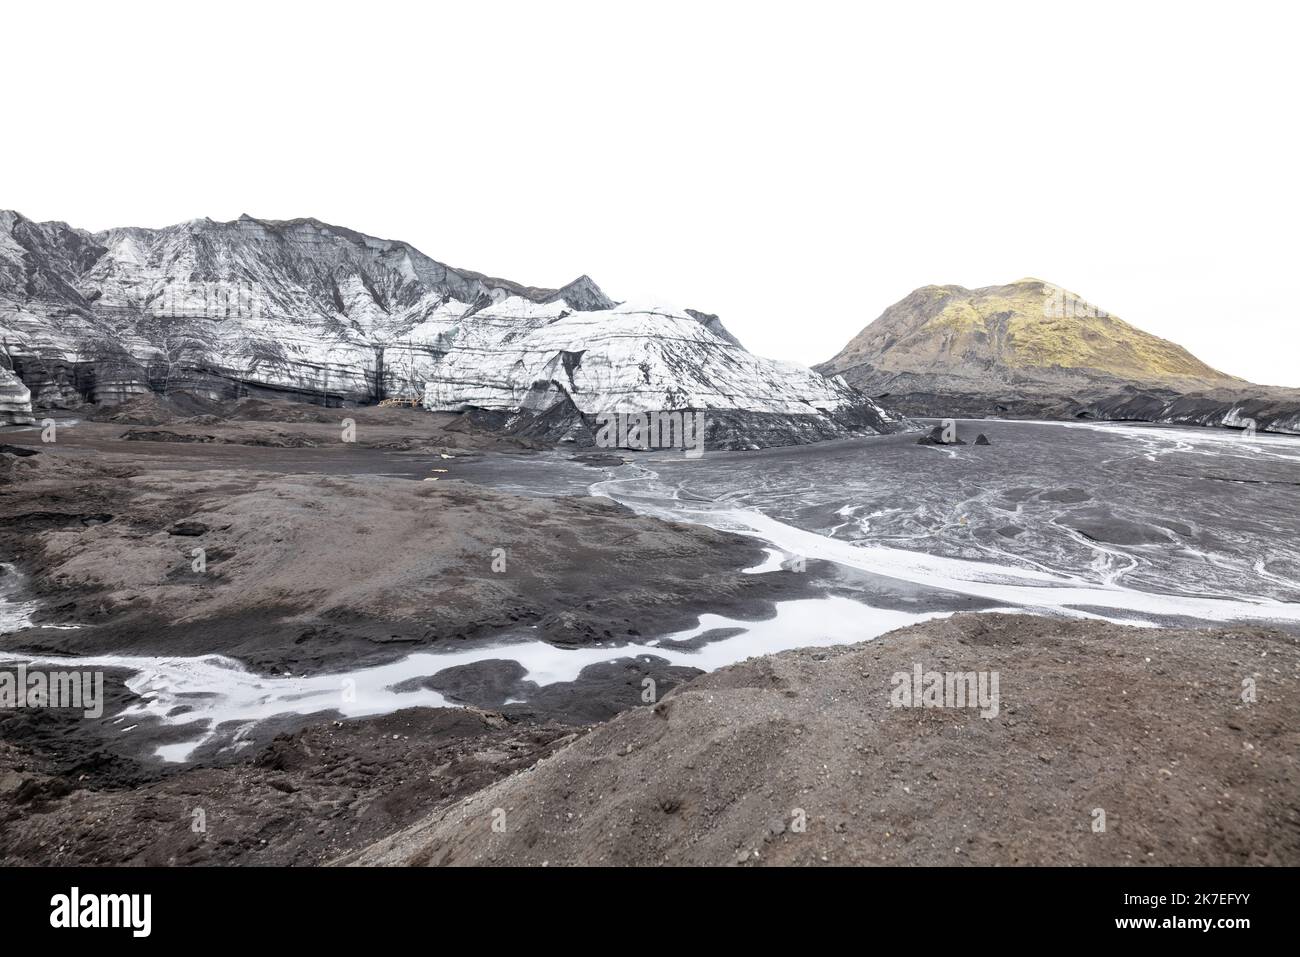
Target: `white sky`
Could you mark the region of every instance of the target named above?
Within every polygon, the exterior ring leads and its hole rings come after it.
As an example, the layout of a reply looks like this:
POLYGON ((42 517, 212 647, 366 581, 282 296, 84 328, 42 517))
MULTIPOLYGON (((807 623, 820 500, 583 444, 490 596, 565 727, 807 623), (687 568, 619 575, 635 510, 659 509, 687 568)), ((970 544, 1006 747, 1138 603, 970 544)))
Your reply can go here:
POLYGON ((927 282, 985 286, 1032 275, 1060 284, 1142 328, 1181 343, 1215 367, 1262 382, 1300 386, 1300 310, 1293 292, 1300 200, 1297 184, 1297 7, 1289 4, 919 4, 710 2, 295 3, 5 4, 1 66, 0 207, 95 230, 114 225, 160 226, 201 216, 312 217, 413 244, 436 259, 532 284, 556 286, 587 272, 614 298, 651 296, 715 313, 755 353, 810 363, 827 359, 886 307, 927 282))

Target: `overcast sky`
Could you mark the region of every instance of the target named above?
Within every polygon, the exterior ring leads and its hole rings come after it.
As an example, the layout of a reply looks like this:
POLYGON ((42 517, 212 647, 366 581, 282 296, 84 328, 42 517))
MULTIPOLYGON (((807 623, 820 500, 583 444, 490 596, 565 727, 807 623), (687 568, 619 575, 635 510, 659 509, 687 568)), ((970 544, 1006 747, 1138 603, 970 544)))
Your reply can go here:
POLYGON ((1296 5, 1286 4, 932 4, 670 2, 279 3, 16 5, 5 6, 0 207, 95 230, 116 225, 160 226, 197 217, 312 217, 413 244, 436 259, 535 285, 558 285, 587 272, 615 299, 649 296, 715 313, 755 353, 811 363, 827 359, 886 307, 922 284, 992 285, 1032 275, 1064 286, 1143 329, 1177 341, 1217 368, 1261 382, 1300 386, 1300 309, 1293 291, 1298 252, 1296 5))

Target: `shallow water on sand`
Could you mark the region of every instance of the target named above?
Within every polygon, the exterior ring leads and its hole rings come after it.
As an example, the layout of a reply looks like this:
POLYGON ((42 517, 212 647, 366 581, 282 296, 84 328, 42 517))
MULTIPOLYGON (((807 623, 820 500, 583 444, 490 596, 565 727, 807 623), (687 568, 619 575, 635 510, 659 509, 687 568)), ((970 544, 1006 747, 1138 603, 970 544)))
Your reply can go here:
POLYGON ((986 421, 959 423, 959 435, 970 443, 981 430, 994 442, 989 446, 928 447, 904 436, 755 452, 707 454, 696 462, 672 455, 644 456, 592 488, 646 513, 700 522, 757 536, 791 555, 825 559, 867 572, 974 595, 1029 610, 1079 613, 1096 604, 1113 620, 1159 622, 1169 620, 1298 622, 1300 606, 1300 437, 1125 425, 986 421))
POLYGON ((340 673, 308 676, 269 676, 252 673, 237 661, 217 655, 194 657, 101 656, 41 659, 0 653, 0 665, 21 663, 52 668, 120 669, 133 673, 125 684, 138 700, 117 715, 114 722, 128 735, 143 718, 165 725, 195 726, 195 737, 155 749, 158 756, 167 761, 184 761, 219 735, 229 747, 238 748, 252 725, 278 716, 329 713, 351 718, 376 715, 411 707, 446 707, 458 703, 418 683, 449 668, 494 661, 516 661, 526 670, 522 680, 541 686, 577 680, 586 666, 635 657, 661 659, 671 664, 710 670, 750 657, 801 647, 853 643, 936 616, 870 608, 843 597, 778 602, 771 618, 746 622, 706 613, 695 627, 644 643, 564 650, 521 633, 502 643, 443 653, 418 653, 389 664, 340 673), (680 648, 714 630, 729 637, 680 648))

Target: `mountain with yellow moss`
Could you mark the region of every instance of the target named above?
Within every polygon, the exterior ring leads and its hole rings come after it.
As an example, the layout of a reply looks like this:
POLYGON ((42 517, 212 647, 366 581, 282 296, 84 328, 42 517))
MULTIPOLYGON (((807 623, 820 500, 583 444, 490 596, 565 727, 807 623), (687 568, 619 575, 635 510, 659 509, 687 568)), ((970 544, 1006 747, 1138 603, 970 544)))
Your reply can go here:
POLYGON ((874 396, 888 395, 897 408, 916 415, 1037 414, 1076 410, 1125 391, 1148 390, 1177 394, 1250 385, 1211 367, 1178 345, 1142 331, 1064 289, 1033 278, 1004 285, 970 289, 954 285, 922 287, 888 308, 832 359, 816 367, 822 374, 837 375, 874 396))

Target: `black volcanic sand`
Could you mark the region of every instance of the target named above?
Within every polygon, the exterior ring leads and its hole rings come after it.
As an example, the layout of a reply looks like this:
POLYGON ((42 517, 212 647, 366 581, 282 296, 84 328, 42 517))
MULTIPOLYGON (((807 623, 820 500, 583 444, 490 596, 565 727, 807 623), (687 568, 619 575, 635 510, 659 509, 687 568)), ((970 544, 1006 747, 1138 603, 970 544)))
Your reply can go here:
MULTIPOLYGON (((0 864, 312 864, 330 861, 395 864, 1090 864, 1293 865, 1300 862, 1300 656, 1295 637, 1263 629, 1160 630, 984 613, 924 623, 861 645, 791 651, 720 668, 592 729, 474 709, 415 709, 360 721, 324 721, 279 736, 226 766, 142 770, 133 778, 109 776, 113 761, 102 756, 75 765, 55 749, 34 753, 0 739, 0 864), (999 714, 987 720, 972 708, 891 708, 892 675, 919 663, 928 671, 998 670, 999 714), (490 831, 496 808, 506 810, 506 833, 490 831), (1096 808, 1106 811, 1106 831, 1093 831, 1096 808), (1255 682, 1255 699, 1242 700, 1245 679, 1255 682), (792 828, 794 809, 802 810, 806 829, 792 828)), ((491 695, 513 680, 503 669, 491 695)))
POLYGON ((322 721, 278 736, 230 764, 161 769, 133 766, 134 777, 110 775, 126 766, 101 753, 91 753, 72 766, 0 736, 0 865, 121 865, 316 864, 380 838, 519 769, 529 767, 586 730, 556 722, 511 722, 501 715, 472 709, 410 709, 360 721, 322 721))
MULTIPOLYGON (((637 517, 611 501, 586 496, 524 497, 459 481, 456 475, 487 451, 508 467, 536 453, 462 417, 399 409, 330 410, 250 401, 235 411, 261 417, 157 423, 159 402, 137 402, 115 414, 141 422, 64 421, 51 445, 35 430, 8 430, 4 441, 37 454, 4 456, 0 485, 0 560, 14 561, 21 573, 18 598, 38 600, 37 627, 0 636, 0 651, 33 656, 224 654, 260 673, 328 673, 392 661, 416 651, 453 650, 509 634, 569 647, 617 645, 691 627, 703 611, 767 618, 775 601, 817 593, 814 575, 739 575, 763 558, 763 550, 747 539, 694 526, 637 517), (188 442, 123 439, 123 434, 155 424, 175 433, 213 435, 221 441, 188 442), (340 441, 340 418, 355 419, 356 443, 340 441), (270 443, 292 430, 319 445, 270 443), (203 549, 207 570, 193 571, 195 548, 203 549)), ((108 671, 106 716, 96 721, 57 711, 0 712, 0 739, 11 746, 13 768, 37 768, 55 791, 76 785, 111 790, 177 774, 153 756, 155 747, 197 738, 204 726, 140 720, 128 734, 116 715, 134 698, 122 683, 129 673, 108 671)), ((576 681, 539 686, 523 680, 513 661, 486 661, 444 671, 425 682, 457 703, 494 709, 517 725, 588 724, 640 703, 643 678, 653 678, 661 693, 699 672, 656 659, 626 658, 586 668, 576 681)), ((251 730, 227 728, 191 759, 205 766, 238 766, 276 735, 318 726, 338 715, 319 713, 264 721, 251 730), (246 745, 229 748, 236 730, 246 745)), ((586 465, 569 468, 598 479, 586 465)))
MULTIPOLYGON (((0 557, 16 562, 40 608, 37 623, 77 624, 77 630, 32 628, 3 638, 2 650, 40 654, 225 654, 263 671, 311 673, 394 660, 416 650, 440 650, 532 625, 529 636, 566 647, 625 642, 692 626, 701 611, 765 618, 773 601, 814 593, 811 576, 737 574, 762 560, 764 552, 749 539, 696 526, 638 517, 608 499, 579 496, 524 497, 456 480, 468 457, 457 451, 420 454, 353 445, 295 449, 120 440, 104 435, 102 424, 82 423, 60 430, 58 443, 42 446, 34 433, 10 433, 9 440, 41 450, 14 466, 14 479, 0 486, 0 557), (194 571, 195 549, 202 549, 206 570, 194 571)), ((223 434, 237 437, 243 426, 227 421, 223 434)), ((344 410, 413 415, 406 410, 344 410)))
POLYGON ((1196 865, 1296 865, 1300 859, 1300 649, 1297 637, 1266 629, 1161 630, 992 613, 922 623, 858 645, 794 650, 741 662, 696 678, 650 706, 631 709, 574 741, 545 763, 502 779, 467 800, 435 809, 422 821, 340 861, 392 865, 1196 865), (918 663, 926 671, 999 673, 997 714, 967 707, 894 707, 894 674, 911 674, 918 663), (491 828, 502 809, 505 831, 491 828))
MULTIPOLYGON (((183 766, 157 762, 154 747, 197 737, 187 725, 121 728, 125 672, 107 673, 108 708, 100 720, 55 710, 0 712, 0 864, 428 862, 1147 863, 1296 863, 1297 662, 1293 638, 1265 630, 1163 631, 995 614, 932 622, 862 646, 789 652, 701 676, 645 654, 590 666, 573 682, 536 687, 511 660, 482 661, 415 680, 468 707, 415 709, 347 722, 327 713, 262 722, 236 750, 219 738, 183 766), (880 709, 889 673, 912 665, 1001 670, 1004 713, 992 723, 965 712, 880 709), (498 805, 509 814, 506 839, 486 844, 478 828, 498 805), (1242 678, 1259 682, 1259 704, 1240 702, 1242 678), (1090 831, 1094 806, 1111 815, 1106 836, 1090 831), (790 831, 789 808, 808 811, 808 832, 790 831), (643 679, 656 681, 658 705, 643 701, 643 679)), ((44 623, 79 623, 78 630, 34 628, 0 637, 0 650, 34 654, 225 654, 261 671, 326 672, 523 633, 562 646, 616 645, 693 625, 701 611, 760 618, 773 601, 835 591, 906 610, 964 610, 988 605, 810 561, 807 573, 737 574, 764 559, 751 539, 636 515, 585 490, 621 467, 500 437, 474 419, 394 409, 330 410, 257 401, 213 408, 144 402, 60 429, 58 443, 43 445, 36 430, 4 430, 1 439, 39 454, 0 453, 0 559, 16 562, 44 623), (190 570, 193 548, 206 550, 207 571, 190 570), (356 442, 341 442, 342 418, 355 420, 356 442), (494 549, 505 548, 506 571, 493 572, 494 549)), ((843 504, 895 508, 869 534, 954 556, 1089 562, 1094 538, 1143 554, 1154 526, 1190 547, 1275 542, 1292 518, 1275 510, 1286 464, 1165 457, 1148 469, 1145 445, 1025 424, 981 423, 993 447, 925 448, 912 435, 765 452, 707 454, 701 461, 634 453, 683 499, 758 504, 792 524, 829 532, 843 504), (1233 490, 1188 516, 1151 498, 1191 500, 1226 476, 1233 490)), ((1130 574, 1158 583, 1163 553, 1130 574)), ((1285 573, 1289 550, 1268 565, 1285 573)), ((726 637, 722 628, 689 644, 726 637)), ((864 534, 850 523, 836 537, 864 534)))

